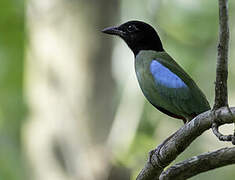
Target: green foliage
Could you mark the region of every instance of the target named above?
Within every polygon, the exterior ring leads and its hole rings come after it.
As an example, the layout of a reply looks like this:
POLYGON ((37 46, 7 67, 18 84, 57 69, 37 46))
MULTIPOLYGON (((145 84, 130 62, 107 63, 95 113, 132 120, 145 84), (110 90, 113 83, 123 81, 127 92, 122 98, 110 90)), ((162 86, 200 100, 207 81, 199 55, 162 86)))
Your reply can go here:
POLYGON ((21 126, 24 115, 25 109, 23 101, 23 73, 24 39, 24 1, 22 0, 18 1, 14 0, 1 0, 0 23, 0 93, 0 161, 0 180, 4 179, 11 180, 15 179, 19 180, 21 179, 25 179, 21 152, 20 138, 20 134, 21 126))

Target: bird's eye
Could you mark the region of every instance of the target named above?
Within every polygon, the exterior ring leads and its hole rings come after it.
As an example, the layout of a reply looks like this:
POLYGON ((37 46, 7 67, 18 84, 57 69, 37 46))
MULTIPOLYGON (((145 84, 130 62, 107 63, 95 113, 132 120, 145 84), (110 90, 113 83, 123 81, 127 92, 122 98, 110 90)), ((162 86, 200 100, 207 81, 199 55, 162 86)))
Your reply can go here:
POLYGON ((129 32, 133 32, 138 29, 133 25, 129 25, 127 28, 127 31, 129 32))

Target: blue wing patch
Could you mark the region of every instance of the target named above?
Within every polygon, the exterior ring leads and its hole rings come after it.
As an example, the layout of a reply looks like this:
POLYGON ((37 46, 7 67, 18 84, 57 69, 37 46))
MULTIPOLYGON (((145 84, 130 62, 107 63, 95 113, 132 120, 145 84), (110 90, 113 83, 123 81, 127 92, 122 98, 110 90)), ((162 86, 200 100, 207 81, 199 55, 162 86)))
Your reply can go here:
POLYGON ((155 82, 156 83, 169 88, 187 88, 187 85, 175 74, 167 68, 157 61, 155 60, 153 60, 150 64, 150 71, 154 78, 155 82))

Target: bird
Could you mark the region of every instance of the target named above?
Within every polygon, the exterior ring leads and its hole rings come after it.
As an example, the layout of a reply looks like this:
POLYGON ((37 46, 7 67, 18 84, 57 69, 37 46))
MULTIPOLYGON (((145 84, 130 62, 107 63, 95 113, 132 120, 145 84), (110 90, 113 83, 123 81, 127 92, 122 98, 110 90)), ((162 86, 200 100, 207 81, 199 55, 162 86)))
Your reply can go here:
POLYGON ((162 43, 158 34, 152 26, 144 22, 135 20, 124 23, 118 26, 114 26, 103 29, 102 32, 111 35, 118 36, 125 41, 125 42, 134 54, 135 60, 135 70, 140 88, 146 98, 155 108, 169 116, 174 118, 183 120, 184 124, 190 121, 198 115, 205 111, 210 110, 210 106, 204 94, 190 76, 185 71, 164 49, 162 43))

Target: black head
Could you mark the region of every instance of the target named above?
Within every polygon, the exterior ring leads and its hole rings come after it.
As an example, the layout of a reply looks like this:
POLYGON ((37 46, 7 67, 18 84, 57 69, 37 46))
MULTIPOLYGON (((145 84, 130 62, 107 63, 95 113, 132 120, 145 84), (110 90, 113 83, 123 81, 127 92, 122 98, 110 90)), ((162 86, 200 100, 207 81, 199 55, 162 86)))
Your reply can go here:
POLYGON ((147 50, 164 51, 161 41, 157 33, 154 29, 154 28, 147 24, 143 22, 139 21, 129 21, 125 23, 120 25, 121 26, 105 28, 102 32, 107 34, 116 35, 122 38, 127 44, 136 56, 140 50, 147 50))

